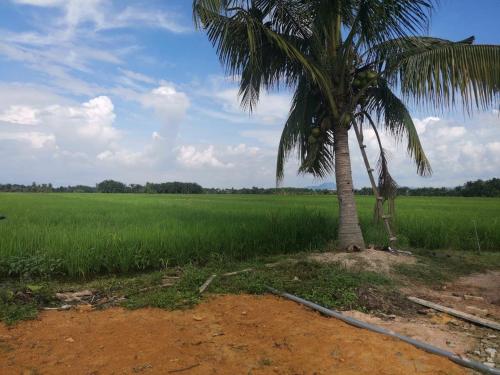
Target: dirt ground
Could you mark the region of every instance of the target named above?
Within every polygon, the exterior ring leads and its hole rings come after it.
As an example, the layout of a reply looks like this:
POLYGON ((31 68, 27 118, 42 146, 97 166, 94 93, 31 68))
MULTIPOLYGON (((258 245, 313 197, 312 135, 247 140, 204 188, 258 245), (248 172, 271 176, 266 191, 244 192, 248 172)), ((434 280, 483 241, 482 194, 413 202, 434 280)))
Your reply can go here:
POLYGON ((289 375, 338 374, 466 374, 470 372, 445 359, 426 353, 398 340, 347 325, 338 320, 324 317, 295 303, 270 296, 216 296, 190 310, 172 312, 156 309, 143 309, 132 311, 116 308, 99 311, 49 311, 42 313, 39 319, 20 323, 10 328, 0 324, 0 374, 8 374, 167 374, 171 373, 192 374, 285 374, 289 375))
POLYGON ((451 283, 447 284, 444 289, 438 291, 426 289, 421 289, 416 291, 417 294, 424 296, 435 302, 444 304, 449 307, 457 309, 475 315, 495 320, 500 320, 500 272, 486 272, 488 273, 474 274, 460 278, 451 283))
POLYGON ((333 252, 315 253, 310 255, 309 258, 316 261, 326 263, 339 263, 349 269, 361 269, 369 271, 385 273, 390 273, 392 267, 398 264, 412 264, 416 263, 416 258, 402 254, 400 255, 394 255, 388 252, 376 250, 372 248, 368 248, 362 252, 333 252))
MULTIPOLYGON (((354 311, 344 313, 367 322, 376 324, 413 338, 427 342, 441 348, 472 359, 500 367, 500 332, 479 326, 434 310, 420 307, 417 315, 413 314, 407 316, 400 314, 389 316, 376 316, 354 311)), ((495 321, 500 321, 500 272, 488 272, 481 274, 475 274, 460 278, 438 290, 416 285, 401 290, 403 294, 415 296, 449 307, 481 317, 495 321)))
MULTIPOLYGON (((362 290, 359 297, 363 299, 363 305, 369 309, 378 310, 378 314, 367 314, 357 311, 349 311, 344 313, 370 323, 376 324, 405 335, 434 345, 441 348, 500 369, 500 332, 479 326, 415 304, 406 300, 405 296, 415 296, 477 316, 495 321, 500 321, 500 271, 469 275, 456 280, 439 289, 432 289, 423 285, 413 285, 400 289, 400 294, 391 299, 383 298, 374 290, 362 290)), ((358 269, 384 273, 391 276, 393 267, 399 264, 414 264, 417 258, 401 254, 397 256, 390 253, 373 249, 368 249, 359 253, 341 253, 333 252, 312 254, 310 258, 317 261, 329 263, 339 263, 350 269, 358 269)))

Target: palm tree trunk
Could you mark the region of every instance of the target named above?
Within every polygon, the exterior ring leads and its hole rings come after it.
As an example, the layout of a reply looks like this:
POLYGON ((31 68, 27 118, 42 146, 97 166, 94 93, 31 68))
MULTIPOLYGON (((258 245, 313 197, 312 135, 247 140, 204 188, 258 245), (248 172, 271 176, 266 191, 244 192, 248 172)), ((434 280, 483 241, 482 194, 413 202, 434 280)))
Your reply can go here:
POLYGON ((349 147, 348 140, 348 128, 339 124, 335 128, 334 138, 335 160, 335 169, 337 193, 339 204, 338 247, 343 250, 364 250, 365 245, 358 217, 354 195, 349 147))

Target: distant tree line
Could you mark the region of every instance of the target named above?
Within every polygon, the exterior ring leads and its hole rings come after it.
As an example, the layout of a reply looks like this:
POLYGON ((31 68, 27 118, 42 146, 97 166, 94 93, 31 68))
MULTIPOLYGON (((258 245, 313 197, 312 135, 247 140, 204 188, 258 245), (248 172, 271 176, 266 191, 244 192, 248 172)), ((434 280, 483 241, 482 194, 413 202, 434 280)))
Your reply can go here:
POLYGON ((146 185, 134 184, 127 185, 121 182, 112 180, 106 180, 96 184, 96 191, 102 193, 140 193, 163 194, 200 194, 204 192, 202 186, 196 183, 175 182, 155 183, 146 182, 146 185))
MULTIPOLYGON (((276 188, 261 188, 257 187, 236 189, 232 188, 204 188, 197 183, 183 182, 146 183, 145 185, 135 184, 128 184, 113 180, 104 180, 94 187, 82 185, 53 187, 53 184, 38 184, 34 182, 30 185, 14 184, 0 184, 0 192, 43 192, 47 193, 54 192, 95 193, 139 193, 162 194, 199 194, 203 193, 210 194, 279 194, 283 195, 292 194, 335 194, 334 190, 315 190, 307 188, 294 188, 290 187, 276 188)), ((500 178, 494 178, 486 181, 480 180, 467 182, 463 185, 452 188, 442 187, 438 188, 432 187, 413 188, 407 187, 398 187, 398 196, 453 196, 476 197, 500 197, 500 178)), ((372 188, 364 187, 355 191, 360 195, 373 195, 372 188)))
MULTIPOLYGON (((500 197, 500 178, 494 178, 489 180, 484 180, 468 181, 463 185, 452 188, 442 187, 424 187, 418 188, 402 187, 398 187, 398 196, 453 196, 476 197, 500 197)), ((361 195, 372 195, 373 193, 371 188, 366 187, 355 191, 361 195)))
POLYGON ((34 181, 31 185, 11 184, 0 184, 0 192, 64 192, 87 193, 130 193, 185 194, 198 194, 203 193, 203 187, 196 183, 175 182, 155 183, 146 182, 146 185, 134 184, 129 185, 115 180, 105 180, 95 185, 95 187, 82 185, 54 187, 50 184, 36 184, 34 181))
POLYGON ((307 188, 295 188, 291 187, 275 188, 265 188, 253 187, 251 188, 242 188, 238 189, 232 188, 204 188, 204 193, 211 194, 279 194, 283 195, 290 194, 334 194, 335 192, 331 190, 315 190, 307 188))

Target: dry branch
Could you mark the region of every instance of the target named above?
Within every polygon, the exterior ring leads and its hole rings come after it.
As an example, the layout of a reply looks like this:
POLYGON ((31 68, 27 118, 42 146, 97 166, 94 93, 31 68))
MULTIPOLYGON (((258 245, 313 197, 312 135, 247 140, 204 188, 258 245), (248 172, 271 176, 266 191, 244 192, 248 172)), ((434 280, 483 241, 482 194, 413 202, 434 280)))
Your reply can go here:
POLYGON ((215 279, 216 275, 217 274, 212 274, 199 289, 199 293, 202 294, 209 286, 214 279, 215 279))
POLYGON ((173 370, 169 370, 168 373, 174 373, 179 372, 186 371, 199 366, 200 364, 198 363, 187 367, 173 370))

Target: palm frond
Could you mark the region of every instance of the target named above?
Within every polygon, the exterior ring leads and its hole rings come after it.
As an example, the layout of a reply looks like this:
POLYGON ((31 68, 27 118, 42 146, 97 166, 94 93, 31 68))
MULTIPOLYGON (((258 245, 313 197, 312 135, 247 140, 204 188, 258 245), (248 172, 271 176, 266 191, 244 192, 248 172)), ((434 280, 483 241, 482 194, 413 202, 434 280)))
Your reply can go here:
POLYGON ((260 1, 249 2, 233 0, 195 0, 194 8, 195 18, 200 26, 206 30, 209 39, 215 47, 220 60, 228 75, 243 75, 240 84, 240 91, 243 106, 252 110, 258 100, 261 88, 270 89, 278 88, 282 82, 288 86, 296 86, 298 75, 307 74, 311 80, 317 84, 333 108, 334 104, 329 77, 308 54, 309 43, 300 35, 296 35, 291 32, 302 30, 305 26, 293 22, 286 24, 280 24, 280 15, 284 8, 284 2, 274 0, 276 7, 269 7, 268 2, 260 1))
POLYGON ((408 110, 404 104, 390 89, 385 80, 379 79, 378 86, 368 89, 367 93, 369 100, 366 109, 367 112, 376 114, 377 122, 382 123, 386 130, 399 141, 406 139, 407 143, 407 151, 409 155, 414 161, 417 167, 417 173, 420 175, 428 175, 432 173, 432 169, 423 149, 415 126, 408 110))
POLYGON ((439 109, 454 108, 459 100, 463 108, 470 113, 474 108, 482 110, 494 106, 498 106, 500 101, 500 46, 494 45, 473 45, 474 37, 457 42, 442 39, 425 37, 415 37, 392 40, 376 47, 371 51, 372 55, 383 67, 387 79, 392 85, 399 86, 404 97, 414 100, 418 104, 422 104, 439 109))
POLYGON ((325 115, 325 106, 318 92, 304 76, 300 81, 294 94, 292 101, 292 106, 289 115, 282 132, 278 149, 276 173, 277 185, 281 182, 284 176, 284 166, 287 159, 292 152, 296 151, 301 164, 299 171, 301 173, 311 173, 317 176, 323 176, 332 171, 333 165, 332 136, 328 131, 324 131, 320 138, 315 143, 311 144, 309 140, 313 126, 318 126, 325 115))
POLYGON ((405 1, 383 0, 360 0, 356 12, 356 16, 353 23, 347 24, 349 28, 357 30, 357 37, 365 48, 369 48, 375 45, 391 39, 412 36, 427 30, 430 16, 436 2, 433 0, 409 0, 405 1))
POLYGON ((393 178, 389 171, 388 164, 388 158, 387 151, 383 147, 379 133, 376 124, 368 113, 364 112, 362 119, 365 118, 367 119, 370 126, 374 131, 379 149, 379 157, 377 162, 378 180, 378 189, 380 194, 383 198, 387 200, 395 198, 397 194, 397 188, 398 186, 396 182, 393 178))

